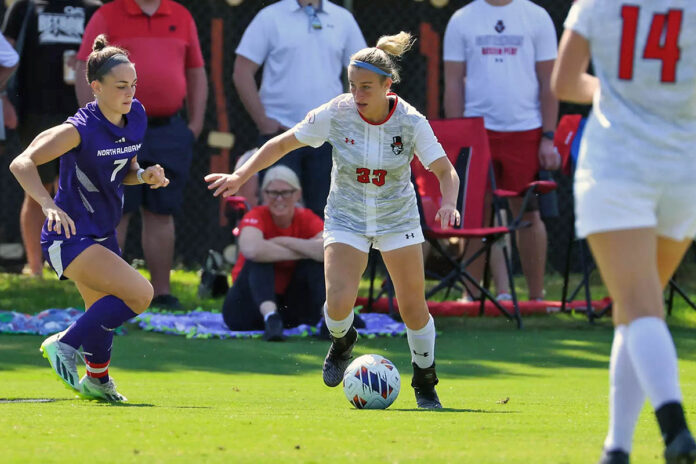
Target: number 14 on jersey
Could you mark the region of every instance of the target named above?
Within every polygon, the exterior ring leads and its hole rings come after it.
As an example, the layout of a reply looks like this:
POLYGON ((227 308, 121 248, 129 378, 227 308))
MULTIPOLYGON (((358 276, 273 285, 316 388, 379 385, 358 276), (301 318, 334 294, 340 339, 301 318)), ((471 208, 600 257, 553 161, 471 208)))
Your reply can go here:
MULTIPOLYGON (((682 10, 671 9, 665 14, 654 14, 652 19, 649 33, 642 54, 642 59, 657 59, 662 61, 661 82, 672 83, 676 82, 676 67, 680 57, 680 49, 678 44, 683 14, 682 10)), ((620 52, 618 77, 623 80, 632 80, 636 45, 636 36, 640 11, 640 7, 633 5, 623 5, 621 11, 623 23, 620 52)))

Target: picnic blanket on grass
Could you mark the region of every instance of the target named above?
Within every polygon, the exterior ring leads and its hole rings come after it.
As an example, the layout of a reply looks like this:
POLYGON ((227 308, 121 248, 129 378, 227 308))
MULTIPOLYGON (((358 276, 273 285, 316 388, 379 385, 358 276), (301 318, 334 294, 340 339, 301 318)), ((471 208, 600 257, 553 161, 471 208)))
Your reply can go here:
MULTIPOLYGON (((185 313, 175 313, 148 311, 132 319, 142 330, 185 336, 189 338, 254 338, 262 336, 263 331, 230 331, 224 323, 221 313, 198 310, 185 313)), ((77 308, 58 309, 53 308, 42 311, 34 316, 13 311, 0 311, 0 333, 49 335, 64 330, 85 312, 77 308)), ((363 336, 369 337, 386 336, 404 336, 405 324, 395 321, 385 314, 360 314, 367 327, 357 330, 363 336)), ((320 324, 316 326, 303 325, 283 331, 285 335, 291 337, 305 337, 318 335, 320 324)))
MULTIPOLYGON (((184 335, 188 338, 255 338, 263 336, 263 331, 230 331, 225 324, 220 313, 215 313, 207 311, 194 311, 184 314, 160 313, 144 313, 135 318, 139 325, 144 330, 179 335, 184 335)), ((406 328, 403 323, 395 321, 385 314, 370 313, 359 315, 365 322, 366 328, 357 329, 359 334, 370 338, 380 336, 404 336, 406 328)), ((305 337, 318 335, 321 322, 315 326, 305 325, 283 330, 286 337, 305 337)))

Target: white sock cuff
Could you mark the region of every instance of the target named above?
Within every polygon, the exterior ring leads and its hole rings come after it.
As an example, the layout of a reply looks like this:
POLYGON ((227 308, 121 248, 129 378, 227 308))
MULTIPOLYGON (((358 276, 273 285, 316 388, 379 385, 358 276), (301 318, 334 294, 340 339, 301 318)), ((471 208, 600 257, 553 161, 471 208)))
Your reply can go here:
POLYGON ((328 329, 332 336, 336 338, 340 338, 346 335, 346 334, 352 325, 354 320, 354 312, 351 310, 346 318, 342 320, 334 320, 328 315, 328 311, 326 303, 325 303, 323 308, 325 321, 328 329))
POLYGON ((434 332, 435 330, 434 320, 431 315, 429 315, 429 319, 425 326, 420 329, 416 330, 410 329, 407 326, 407 331, 411 333, 412 335, 419 336, 425 335, 431 332, 434 332))

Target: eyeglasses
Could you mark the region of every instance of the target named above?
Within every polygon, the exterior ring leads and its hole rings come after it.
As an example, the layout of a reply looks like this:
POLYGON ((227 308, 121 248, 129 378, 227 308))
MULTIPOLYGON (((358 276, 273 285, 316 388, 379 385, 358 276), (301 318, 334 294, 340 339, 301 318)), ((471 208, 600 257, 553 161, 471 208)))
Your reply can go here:
POLYGON ((280 198, 287 199, 291 197, 297 190, 295 189, 290 189, 288 190, 264 190, 264 193, 268 196, 274 199, 278 199, 280 198))
POLYGON ((304 6, 304 12, 308 15, 310 23, 311 28, 318 30, 322 30, 322 25, 315 8, 311 4, 304 6))

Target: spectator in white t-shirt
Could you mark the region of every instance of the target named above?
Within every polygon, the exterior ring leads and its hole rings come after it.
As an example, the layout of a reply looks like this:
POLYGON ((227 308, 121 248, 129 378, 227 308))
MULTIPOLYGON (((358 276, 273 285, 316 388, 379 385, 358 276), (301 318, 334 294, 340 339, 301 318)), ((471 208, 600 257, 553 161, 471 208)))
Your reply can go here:
MULTIPOLYGON (((9 80, 18 65, 19 59, 18 54, 13 47, 4 36, 0 33, 0 90, 4 91, 9 80)), ((0 100, 0 116, 3 118, 0 121, 0 140, 5 140, 5 133, 4 128, 6 125, 11 128, 16 127, 16 115, 14 111, 10 111, 9 117, 5 117, 5 108, 2 104, 2 100, 0 100)))
POLYGON ((0 89, 4 89, 15 68, 17 67, 19 60, 18 54, 13 47, 4 36, 0 35, 0 89))
MULTIPOLYGON (((476 0, 456 12, 449 21, 444 38, 445 93, 444 98, 445 114, 447 118, 482 116, 488 133, 497 187, 502 189, 519 191, 536 178, 540 169, 553 170, 560 168, 560 159, 553 149, 553 137, 558 115, 558 103, 550 90, 550 76, 557 53, 557 39, 553 22, 545 10, 528 0, 476 0)), ((544 295, 544 278, 547 242, 546 230, 539 213, 537 201, 525 211, 523 219, 531 223, 531 227, 521 229, 517 234, 520 256, 529 291, 530 300, 542 299, 544 295)), ((500 250, 494 249, 499 257, 493 257, 494 278, 498 295, 510 292, 500 250)), ((522 198, 511 198, 510 207, 514 217, 520 213, 522 198)), ((483 259, 478 261, 479 275, 483 259)))
MULTIPOLYGON (((281 0, 261 10, 248 26, 236 51, 233 79, 241 101, 258 128, 260 146, 267 140, 300 122, 310 110, 343 93, 342 72, 348 65, 352 54, 367 46, 353 15, 349 11, 326 0, 281 0), (260 90, 255 82, 255 74, 263 64, 263 71, 260 90)), ((294 170, 300 179, 305 195, 305 205, 318 215, 323 217, 331 174, 331 147, 326 143, 319 148, 304 147, 286 156, 281 162, 294 170)))

